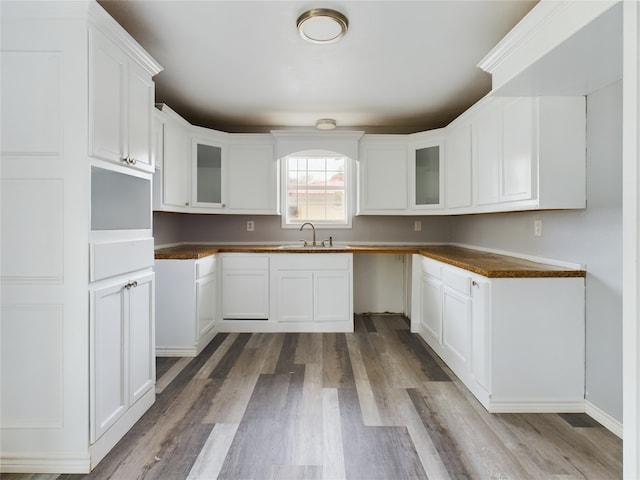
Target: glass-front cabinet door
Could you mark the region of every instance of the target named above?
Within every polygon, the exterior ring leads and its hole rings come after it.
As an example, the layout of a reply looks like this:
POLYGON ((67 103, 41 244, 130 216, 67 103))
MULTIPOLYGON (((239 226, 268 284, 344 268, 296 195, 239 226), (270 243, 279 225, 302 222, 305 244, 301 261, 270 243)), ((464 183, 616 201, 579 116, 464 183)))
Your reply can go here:
POLYGON ((414 145, 412 163, 413 177, 412 187, 414 188, 413 203, 412 207, 418 210, 423 209, 431 209, 443 207, 443 166, 442 162, 443 156, 443 143, 439 141, 434 141, 427 143, 414 145))
POLYGON ((225 150, 222 144, 217 144, 213 142, 204 141, 200 139, 193 139, 192 144, 193 177, 192 184, 193 206, 197 206, 213 208, 224 208, 223 176, 224 156, 225 150))

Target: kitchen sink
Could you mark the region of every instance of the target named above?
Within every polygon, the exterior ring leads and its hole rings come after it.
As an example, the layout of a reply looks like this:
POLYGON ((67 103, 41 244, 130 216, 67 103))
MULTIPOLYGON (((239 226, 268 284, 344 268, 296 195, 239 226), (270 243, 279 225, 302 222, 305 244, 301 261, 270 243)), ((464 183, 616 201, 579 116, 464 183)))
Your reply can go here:
POLYGON ((352 247, 346 245, 339 245, 329 246, 315 245, 317 246, 308 245, 306 246, 298 244, 289 244, 287 245, 282 245, 278 247, 278 249, 285 250, 346 250, 352 247))

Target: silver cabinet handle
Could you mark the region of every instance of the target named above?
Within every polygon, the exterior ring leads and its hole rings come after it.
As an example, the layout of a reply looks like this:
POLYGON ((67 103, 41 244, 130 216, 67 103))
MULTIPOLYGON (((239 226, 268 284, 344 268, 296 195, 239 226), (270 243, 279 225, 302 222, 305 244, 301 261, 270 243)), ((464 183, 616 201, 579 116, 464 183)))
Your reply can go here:
POLYGON ((131 289, 133 286, 134 288, 138 286, 138 282, 136 281, 131 281, 133 282, 129 282, 126 284, 124 286, 125 289, 131 289))
POLYGON ((479 286, 479 285, 476 281, 472 281, 472 286, 475 287, 479 286))
POLYGON ((135 165, 137 162, 138 161, 134 158, 128 156, 124 158, 123 157, 122 162, 127 164, 130 165, 135 165))

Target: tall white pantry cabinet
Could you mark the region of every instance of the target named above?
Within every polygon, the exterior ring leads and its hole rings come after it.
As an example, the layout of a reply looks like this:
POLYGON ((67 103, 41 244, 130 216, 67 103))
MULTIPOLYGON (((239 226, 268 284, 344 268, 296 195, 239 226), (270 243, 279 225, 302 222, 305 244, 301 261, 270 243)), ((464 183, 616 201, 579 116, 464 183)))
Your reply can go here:
POLYGON ((67 2, 0 2, 1 26, 1 246, 0 389, 0 464, 3 472, 89 472, 155 401, 154 281, 151 194, 154 87, 152 78, 162 69, 94 0, 67 2))

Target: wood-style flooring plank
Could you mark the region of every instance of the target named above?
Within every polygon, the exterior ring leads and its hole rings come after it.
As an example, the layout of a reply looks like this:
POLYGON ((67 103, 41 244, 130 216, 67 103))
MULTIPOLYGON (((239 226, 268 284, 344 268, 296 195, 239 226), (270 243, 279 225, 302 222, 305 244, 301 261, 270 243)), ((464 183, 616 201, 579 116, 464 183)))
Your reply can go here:
POLYGON ((179 358, 175 357, 171 360, 175 360, 168 369, 164 371, 161 375, 157 373, 156 391, 156 395, 161 394, 164 390, 176 377, 189 363, 192 359, 189 357, 185 357, 179 358))
POLYGON ((322 400, 323 442, 323 480, 342 480, 346 479, 344 451, 344 446, 339 402, 337 389, 329 388, 324 388, 322 392, 322 400))
POLYGON ((360 420, 359 404, 355 389, 339 389, 338 393, 341 419, 346 478, 351 479, 386 480, 390 479, 399 480, 411 480, 428 479, 409 435, 406 427, 372 427, 364 426, 360 420))
POLYGON ((352 369, 346 340, 344 334, 336 333, 322 333, 323 351, 323 386, 327 388, 355 388, 355 382, 352 369))
POLYGON ((366 367, 362 357, 358 339, 367 330, 361 330, 357 333, 346 335, 347 344, 349 352, 354 378, 356 388, 360 404, 360 408, 364 425, 371 426, 383 426, 373 389, 368 376, 366 367))
POLYGON ((218 478, 221 469, 224 461, 238 428, 238 424, 224 423, 218 423, 213 428, 205 444, 198 454, 198 456, 187 477, 187 480, 210 480, 218 478))

